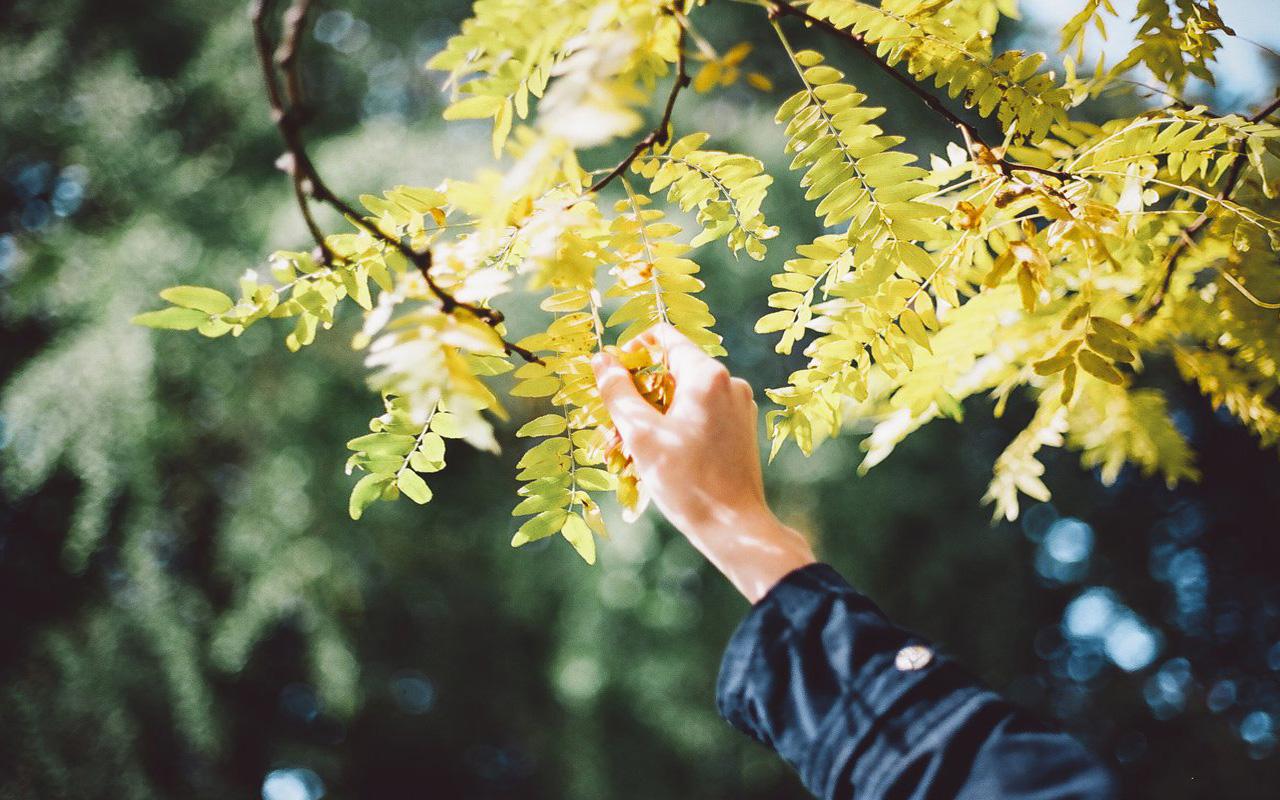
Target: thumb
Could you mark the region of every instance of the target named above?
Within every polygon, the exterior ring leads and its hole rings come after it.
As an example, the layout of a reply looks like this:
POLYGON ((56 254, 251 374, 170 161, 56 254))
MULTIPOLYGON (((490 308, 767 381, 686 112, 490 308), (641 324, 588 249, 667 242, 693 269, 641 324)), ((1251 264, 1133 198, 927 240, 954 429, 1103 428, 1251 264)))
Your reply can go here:
POLYGON ((625 443, 631 444, 638 431, 654 426, 660 422, 661 414, 641 396, 635 387, 630 373, 612 354, 600 352, 594 356, 591 363, 602 400, 625 443))

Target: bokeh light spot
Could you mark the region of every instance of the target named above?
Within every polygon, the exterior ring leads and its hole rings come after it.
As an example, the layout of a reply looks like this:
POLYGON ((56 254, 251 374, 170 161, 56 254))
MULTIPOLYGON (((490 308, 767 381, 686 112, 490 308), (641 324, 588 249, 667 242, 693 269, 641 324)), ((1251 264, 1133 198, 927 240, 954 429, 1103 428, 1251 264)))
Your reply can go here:
POLYGON ((286 686, 281 690, 279 701, 281 710, 290 716, 305 722, 310 722, 320 715, 320 703, 315 691, 311 686, 299 683, 294 683, 286 686))
POLYGON ((1063 518, 1054 522, 1045 534, 1044 547, 1049 556, 1060 563, 1069 564, 1079 563, 1089 558, 1093 548, 1094 535, 1092 527, 1081 520, 1074 518, 1063 518))
POLYGON ((1059 515, 1054 505, 1050 503, 1038 503, 1028 508, 1023 514, 1021 522, 1024 533, 1029 540, 1039 543, 1044 537, 1049 528, 1059 519, 1059 515))
POLYGON ((1220 713, 1229 708, 1235 703, 1237 695, 1237 689, 1234 681, 1224 679, 1217 682, 1212 686, 1206 697, 1206 704, 1211 712, 1220 713))
POLYGON ((325 790, 324 784, 316 773, 306 768, 276 769, 267 774, 262 784, 262 800, 318 800, 324 796, 325 790))
POLYGON ((1095 587, 1083 592, 1067 606, 1064 616, 1064 623, 1067 633, 1073 637, 1090 638, 1104 636, 1114 622, 1117 610, 1117 602, 1113 593, 1106 589, 1095 587))
POLYGON ((1107 633, 1104 641, 1105 653, 1121 670, 1132 672, 1143 669, 1151 664, 1159 653, 1160 645, 1159 639, 1154 631, 1133 614, 1127 614, 1116 621, 1107 633))
POLYGON ((434 705, 436 693, 433 683, 420 671, 405 669, 392 676, 390 683, 390 691, 393 699, 399 709, 408 714, 418 715, 427 713, 434 705))
POLYGON ((581 703, 591 701, 599 692, 603 686, 605 676, 597 660, 587 657, 578 657, 569 660, 561 669, 557 677, 557 684, 561 693, 568 701, 581 703))

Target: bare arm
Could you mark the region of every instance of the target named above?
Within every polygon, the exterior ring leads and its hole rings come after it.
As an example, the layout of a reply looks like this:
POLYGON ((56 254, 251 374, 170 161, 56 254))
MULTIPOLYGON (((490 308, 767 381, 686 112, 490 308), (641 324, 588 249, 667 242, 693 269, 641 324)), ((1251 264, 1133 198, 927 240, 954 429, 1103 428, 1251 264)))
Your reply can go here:
POLYGON ((603 352, 593 362, 602 397, 642 480, 660 511, 754 604, 787 574, 816 560, 810 546, 800 534, 781 523, 769 508, 764 493, 757 439, 757 408, 748 382, 730 375, 726 368, 669 325, 658 325, 628 344, 628 348, 646 347, 663 352, 675 380, 674 397, 665 415, 654 408, 637 393, 629 373, 615 357, 603 352))

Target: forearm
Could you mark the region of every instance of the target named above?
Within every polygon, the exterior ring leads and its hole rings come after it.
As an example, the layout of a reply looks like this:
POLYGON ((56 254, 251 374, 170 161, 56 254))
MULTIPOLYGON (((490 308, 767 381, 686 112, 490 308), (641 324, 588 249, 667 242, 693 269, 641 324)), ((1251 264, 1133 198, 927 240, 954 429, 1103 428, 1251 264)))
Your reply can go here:
POLYGON ((693 545, 754 605, 772 588, 789 573, 815 562, 813 551, 802 535, 782 523, 765 507, 747 509, 724 508, 708 515, 705 519, 689 524, 684 532, 693 545))

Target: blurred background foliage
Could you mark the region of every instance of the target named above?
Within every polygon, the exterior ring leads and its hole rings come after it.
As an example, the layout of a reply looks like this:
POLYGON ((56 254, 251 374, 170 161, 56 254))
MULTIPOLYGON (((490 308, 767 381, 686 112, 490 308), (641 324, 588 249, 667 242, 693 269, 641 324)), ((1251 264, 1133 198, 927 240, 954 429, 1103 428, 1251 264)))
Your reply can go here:
MULTIPOLYGON (((258 84, 243 0, 19 0, 0 6, 0 498, 0 796, 6 798, 327 797, 772 798, 804 796, 784 766, 718 720, 712 694, 721 648, 747 606, 657 517, 616 530, 594 569, 554 538, 512 552, 513 437, 500 460, 462 448, 436 483, 437 503, 380 505, 357 524, 347 519, 343 442, 362 430, 375 404, 348 343, 354 319, 294 357, 281 346, 284 330, 259 325, 233 344, 132 328, 125 321, 172 283, 228 284, 272 250, 306 241, 285 182, 271 165, 280 149, 258 84)), ((995 687, 1081 735, 1117 767, 1131 796, 1263 798, 1280 786, 1280 559, 1275 558, 1277 459, 1188 389, 1175 390, 1177 422, 1191 435, 1205 480, 1173 492, 1129 472, 1108 488, 1065 456, 1049 462, 1055 504, 1031 507, 1020 524, 991 524, 979 503, 991 461, 1031 411, 1016 405, 995 421, 987 403, 972 403, 965 424, 934 424, 864 478, 856 478, 857 439, 832 441, 809 461, 789 449, 769 469, 770 492, 784 518, 813 535, 825 557, 901 622, 937 639, 995 687)), ((327 2, 303 52, 316 118, 309 124, 321 168, 346 196, 469 173, 488 156, 477 127, 439 125, 439 79, 420 68, 466 14, 466 2, 327 2)), ((750 326, 764 309, 768 271, 709 246, 701 252, 732 368, 758 386, 777 385, 790 368, 750 326)), ((769 97, 744 88, 682 107, 675 121, 715 118, 719 133, 785 176, 769 97)), ((832 56, 889 109, 887 130, 911 130, 918 149, 938 149, 948 133, 860 64, 832 56)), ((791 215, 791 236, 817 233, 793 182, 784 176, 770 196, 770 218, 791 215)), ((1001 34, 1018 45, 1052 50, 1057 18, 1032 16, 1001 34)), ((717 45, 764 36, 743 10, 723 3, 717 45)), ((1242 58, 1274 85, 1277 60, 1256 48, 1242 58)), ((761 37, 756 69, 779 65, 778 53, 761 37)), ((1217 99, 1230 108, 1252 87, 1224 85, 1217 99)), ((1266 2, 1223 2, 1227 23, 1236 7, 1258 13, 1266 2)), ((1146 379, 1177 385, 1158 364, 1146 379)))

